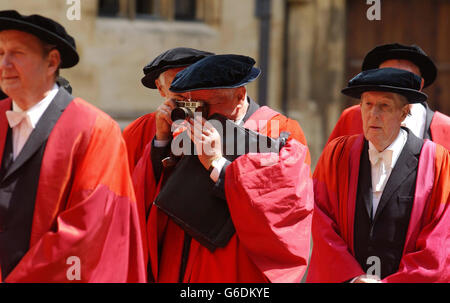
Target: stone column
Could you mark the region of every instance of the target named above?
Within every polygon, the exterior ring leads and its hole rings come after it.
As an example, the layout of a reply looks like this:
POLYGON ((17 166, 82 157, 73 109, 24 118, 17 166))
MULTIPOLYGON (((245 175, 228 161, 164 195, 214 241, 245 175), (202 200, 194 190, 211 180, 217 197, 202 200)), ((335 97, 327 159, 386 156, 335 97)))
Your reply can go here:
POLYGON ((327 139, 340 113, 342 99, 340 91, 344 83, 345 53, 345 0, 288 0, 288 31, 287 35, 288 57, 285 79, 285 92, 288 115, 298 120, 305 133, 312 157, 312 164, 315 165, 327 139))

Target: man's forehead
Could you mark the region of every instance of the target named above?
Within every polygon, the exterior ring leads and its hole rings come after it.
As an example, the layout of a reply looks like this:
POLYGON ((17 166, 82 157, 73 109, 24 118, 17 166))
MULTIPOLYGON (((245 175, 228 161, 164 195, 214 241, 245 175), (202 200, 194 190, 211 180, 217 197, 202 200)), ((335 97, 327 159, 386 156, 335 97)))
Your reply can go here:
POLYGON ((42 44, 41 40, 37 37, 29 33, 17 30, 2 30, 4 31, 0 31, 0 43, 5 44, 17 44, 29 46, 33 45, 42 44))
POLYGON ((225 89, 205 89, 201 90, 198 90, 187 92, 181 94, 184 98, 194 100, 208 101, 224 95, 225 91, 225 89))
POLYGON ((392 92, 374 91, 367 91, 369 92, 364 92, 361 96, 361 101, 369 101, 386 100, 390 100, 394 101, 400 97, 401 95, 392 92))
POLYGON ((171 68, 160 73, 157 79, 160 81, 160 85, 164 86, 168 90, 170 86, 178 72, 179 72, 187 67, 178 67, 176 68, 171 68))
POLYGON ((175 77, 177 73, 186 68, 186 65, 185 67, 181 67, 171 68, 161 73, 161 75, 165 75, 163 76, 168 77, 172 78, 170 80, 172 81, 174 77, 175 77))

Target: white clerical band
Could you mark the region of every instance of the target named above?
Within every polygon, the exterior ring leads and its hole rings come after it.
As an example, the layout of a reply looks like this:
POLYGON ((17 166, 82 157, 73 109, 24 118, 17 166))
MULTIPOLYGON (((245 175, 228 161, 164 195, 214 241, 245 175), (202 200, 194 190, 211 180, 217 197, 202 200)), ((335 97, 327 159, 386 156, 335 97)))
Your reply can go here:
POLYGON ((210 175, 210 178, 215 182, 217 182, 219 178, 220 174, 221 171, 227 160, 223 157, 222 158, 214 160, 211 165, 212 165, 213 169, 210 175))

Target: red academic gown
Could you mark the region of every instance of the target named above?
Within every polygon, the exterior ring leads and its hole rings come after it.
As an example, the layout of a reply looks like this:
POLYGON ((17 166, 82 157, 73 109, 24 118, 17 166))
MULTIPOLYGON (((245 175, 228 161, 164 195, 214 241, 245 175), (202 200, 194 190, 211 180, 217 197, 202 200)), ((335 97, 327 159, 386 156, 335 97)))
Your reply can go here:
POLYGON ((152 141, 156 133, 156 113, 149 113, 137 119, 130 124, 124 129, 123 134, 124 139, 126 143, 129 165, 131 173, 133 172, 134 168, 138 162, 144 151, 147 144, 152 141))
MULTIPOLYGON (((314 173, 315 206, 312 226, 313 248, 307 282, 344 282, 364 273, 354 256, 353 240, 354 236, 354 218, 359 170, 359 163, 363 145, 363 135, 343 136, 328 144, 320 158, 314 173)), ((449 241, 450 211, 450 154, 446 149, 426 139, 419 160, 415 197, 402 258, 400 263, 398 272, 386 277, 382 282, 450 282, 450 245, 449 241)))
MULTIPOLYGON (((280 131, 289 131, 295 140, 290 139, 280 153, 280 160, 272 166, 262 166, 263 160, 268 160, 269 154, 249 154, 239 157, 227 167, 225 178, 225 190, 226 198, 236 232, 226 246, 211 252, 194 239, 191 243, 183 282, 300 282, 305 272, 309 255, 310 239, 310 230, 313 202, 312 183, 310 169, 310 156, 303 133, 297 122, 278 114, 259 132, 274 137, 278 137, 271 131, 277 123, 280 131)), ((178 282, 184 239, 184 231, 156 207, 152 205, 161 184, 156 184, 150 158, 151 144, 148 144, 143 156, 136 167, 133 176, 138 203, 143 203, 148 214, 147 232, 151 274, 156 282, 178 282)), ((247 128, 258 114, 257 110, 246 124, 247 128)))
MULTIPOLYGON (((344 110, 340 117, 327 142, 327 144, 337 137, 348 135, 363 134, 361 111, 360 105, 354 105, 344 110)), ((433 116, 430 126, 431 137, 432 141, 441 145, 450 150, 450 117, 436 111, 433 116)))
MULTIPOLYGON (((67 273, 75 263, 68 258, 73 256, 78 258, 80 266, 81 282, 146 282, 146 274, 142 228, 138 217, 137 206, 128 167, 125 145, 118 126, 111 118, 82 99, 76 98, 66 108, 55 125, 48 139, 42 161, 34 211, 29 249, 20 262, 8 276, 5 282, 68 282, 67 273)), ((0 102, 0 159, 1 159, 8 127, 5 111, 11 109, 11 98, 0 102)))

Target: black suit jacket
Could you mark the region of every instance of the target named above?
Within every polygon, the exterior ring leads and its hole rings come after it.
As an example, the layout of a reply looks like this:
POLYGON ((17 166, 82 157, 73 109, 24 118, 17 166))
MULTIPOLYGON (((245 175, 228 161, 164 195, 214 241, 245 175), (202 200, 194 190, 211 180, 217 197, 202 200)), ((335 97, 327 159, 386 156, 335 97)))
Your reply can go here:
POLYGON ((74 98, 61 87, 57 94, 43 114, 15 161, 13 161, 12 154, 12 129, 8 129, 0 170, 0 261, 2 272, 3 281, 19 262, 28 250, 33 218, 35 200, 39 179, 40 170, 47 140, 54 126, 69 103, 74 98))
POLYGON ((387 182, 374 217, 371 217, 372 209, 371 170, 368 154, 368 144, 366 140, 361 157, 357 196, 355 212, 354 235, 354 243, 355 257, 365 271, 373 265, 372 263, 367 264, 369 257, 374 256, 379 257, 381 262, 381 279, 397 271, 402 256, 413 203, 416 184, 418 161, 424 141, 418 138, 408 129, 404 128, 408 133, 408 138, 387 182))

